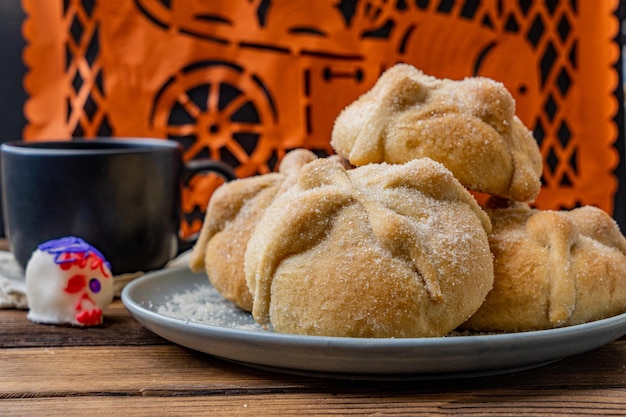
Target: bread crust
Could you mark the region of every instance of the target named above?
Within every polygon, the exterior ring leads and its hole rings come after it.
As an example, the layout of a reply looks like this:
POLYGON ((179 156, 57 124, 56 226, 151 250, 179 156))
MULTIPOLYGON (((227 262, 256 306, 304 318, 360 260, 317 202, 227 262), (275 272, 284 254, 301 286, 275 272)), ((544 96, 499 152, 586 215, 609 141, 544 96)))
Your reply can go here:
POLYGON ((484 77, 471 77, 458 81, 431 77, 409 64, 397 64, 382 74, 373 88, 345 108, 336 119, 331 136, 331 145, 336 152, 356 166, 383 162, 401 164, 413 159, 428 157, 445 165, 467 189, 524 202, 534 200, 539 193, 542 161, 538 146, 531 133, 515 115, 515 102, 503 84, 484 77))
POLYGON ((212 285, 227 299, 246 311, 252 311, 252 296, 246 282, 243 268, 245 251, 251 234, 267 208, 277 196, 293 185, 300 169, 307 163, 317 158, 312 152, 299 148, 287 154, 281 163, 278 173, 271 173, 228 182, 217 189, 210 200, 199 237, 192 251, 189 263, 190 268, 195 272, 206 271, 212 285))
POLYGON ((479 331, 497 331, 508 332, 547 329, 589 322, 623 313, 626 308, 626 240, 613 219, 603 211, 590 205, 569 211, 536 210, 522 204, 514 204, 508 207, 486 209, 493 223, 493 230, 489 237, 491 250, 494 255, 494 288, 488 295, 484 304, 463 327, 479 331))
POLYGON ((363 337, 429 337, 446 335, 476 311, 493 285, 493 265, 486 234, 491 228, 489 219, 471 196, 443 165, 428 159, 415 160, 402 165, 374 164, 347 171, 338 163, 320 158, 303 167, 296 184, 275 200, 267 210, 250 238, 245 257, 245 272, 248 285, 254 295, 253 316, 259 323, 268 324, 277 332, 312 335, 363 337))

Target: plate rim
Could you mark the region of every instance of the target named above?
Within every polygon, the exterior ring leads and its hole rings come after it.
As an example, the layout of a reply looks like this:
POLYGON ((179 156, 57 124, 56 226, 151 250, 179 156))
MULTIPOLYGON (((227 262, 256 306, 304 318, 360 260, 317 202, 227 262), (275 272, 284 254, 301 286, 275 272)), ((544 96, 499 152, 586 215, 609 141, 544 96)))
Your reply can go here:
MULTIPOLYGON (((402 378, 417 379, 432 379, 451 375, 458 377, 487 375, 541 366, 563 358, 595 349, 626 334, 626 313, 591 322, 552 329, 525 332, 451 336, 424 338, 361 338, 284 334, 261 330, 238 329, 211 325, 163 315, 143 305, 137 296, 142 287, 177 277, 176 282, 196 280, 211 285, 205 273, 194 273, 185 264, 175 267, 148 273, 128 283, 122 291, 121 299, 132 315, 149 330, 174 343, 237 363, 248 364, 253 367, 302 374, 320 375, 324 377, 335 375, 343 379, 369 376, 374 378, 402 374, 402 378), (441 368, 437 364, 423 372, 410 366, 405 369, 400 365, 419 361, 419 355, 430 350, 442 355, 456 356, 464 351, 485 350, 486 355, 492 353, 499 356, 494 358, 494 366, 460 369, 456 372, 441 368), (556 340, 568 341, 573 339, 585 342, 574 346, 558 346, 554 352, 535 359, 527 358, 507 366, 498 365, 498 360, 514 354, 504 354, 498 349, 511 348, 521 354, 526 350, 537 350, 541 344, 552 343, 556 340), (343 365, 316 364, 296 365, 293 358, 281 360, 280 355, 273 355, 272 349, 293 354, 292 349, 300 350, 304 358, 324 356, 327 360, 336 361, 346 360, 355 362, 343 365), (372 369, 359 369, 368 359, 380 354, 393 363, 390 370, 386 370, 384 364, 372 364, 372 369), (246 352, 238 344, 247 344, 250 352, 246 352), (254 356, 255 351, 271 357, 254 356), (600 339, 591 336, 603 335, 600 339)), ((167 288, 173 290, 174 284, 167 288)))

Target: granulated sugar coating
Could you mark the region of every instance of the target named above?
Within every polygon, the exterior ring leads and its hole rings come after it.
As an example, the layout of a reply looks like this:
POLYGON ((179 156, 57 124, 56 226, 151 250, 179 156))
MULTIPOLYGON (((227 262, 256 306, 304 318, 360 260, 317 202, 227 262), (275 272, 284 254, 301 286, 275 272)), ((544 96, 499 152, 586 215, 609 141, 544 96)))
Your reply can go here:
POLYGON ((185 292, 173 294, 170 299, 157 309, 158 314, 169 317, 200 324, 243 330, 251 330, 260 331, 264 328, 255 322, 250 313, 243 311, 226 299, 213 287, 208 283, 199 285, 195 288, 185 292))
POLYGON ((531 133, 515 115, 515 102, 502 83, 482 77, 469 77, 460 81, 434 78, 407 64, 397 64, 383 73, 373 88, 345 108, 336 119, 332 132, 331 145, 338 154, 357 166, 382 162, 401 164, 413 159, 428 157, 445 165, 466 188, 519 201, 532 201, 540 191, 540 177, 542 170, 542 161, 538 146, 531 133))
POLYGON ((210 278, 210 282, 224 297, 246 311, 252 310, 252 296, 248 289, 243 271, 244 255, 249 237, 265 210, 277 196, 293 184, 301 167, 318 157, 312 152, 302 149, 297 149, 288 153, 281 161, 279 172, 260 175, 229 182, 223 185, 212 195, 199 238, 193 249, 189 265, 194 272, 205 271, 210 278))
POLYGON ((339 163, 324 159, 312 161, 303 168, 297 183, 282 195, 269 207, 249 240, 245 258, 246 281, 254 296, 253 316, 262 324, 271 324, 276 332, 309 335, 353 337, 434 337, 448 334, 478 309, 493 284, 493 265, 487 239, 491 226, 489 219, 470 194, 441 163, 424 158, 401 165, 376 164, 345 170, 339 163))
POLYGON ((494 260, 495 283, 485 302, 466 324, 465 328, 477 331, 495 331, 504 332, 541 330, 590 322, 623 313, 626 308, 626 240, 613 219, 600 209, 590 206, 558 211, 532 209, 527 205, 507 202, 503 207, 497 207, 492 200, 487 211, 493 223, 493 231, 489 238, 494 260))

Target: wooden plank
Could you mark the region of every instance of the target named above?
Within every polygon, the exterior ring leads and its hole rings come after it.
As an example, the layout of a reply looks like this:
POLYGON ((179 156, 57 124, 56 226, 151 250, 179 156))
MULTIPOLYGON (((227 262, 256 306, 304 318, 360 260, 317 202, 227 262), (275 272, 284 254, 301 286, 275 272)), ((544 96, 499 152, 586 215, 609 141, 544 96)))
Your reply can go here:
POLYGON ((270 373, 232 364, 163 341, 146 330, 132 318, 118 300, 109 310, 110 328, 79 329, 32 324, 25 319, 25 311, 0 311, 0 344, 36 344, 37 337, 49 337, 53 340, 39 341, 39 348, 0 348, 0 415, 86 415, 151 415, 332 415, 361 414, 396 415, 469 414, 577 415, 590 413, 609 415, 623 413, 626 399, 626 337, 596 350, 532 370, 506 375, 461 380, 392 382, 327 380, 270 373), (30 326, 22 332, 24 340, 3 340, 8 327, 14 339, 21 326, 30 326), (68 344, 74 347, 58 347, 68 344))
POLYGON ((0 310, 0 348, 27 347, 88 346, 125 345, 141 345, 164 344, 169 343, 149 331, 133 318, 120 300, 115 300, 104 312, 105 317, 103 325, 95 327, 86 328, 58 325, 45 325, 30 322, 26 316, 28 311, 20 310, 0 310))
POLYGON ((621 415, 626 406, 625 392, 607 389, 572 392, 567 390, 524 391, 502 392, 497 389, 490 393, 455 393, 443 392, 432 394, 424 394, 417 392, 407 392, 389 395, 374 395, 355 393, 315 392, 246 394, 234 395, 204 395, 193 397, 171 397, 167 398, 146 396, 124 397, 81 397, 70 399, 61 398, 0 400, 0 408, 5 416, 45 415, 50 416, 164 416, 273 416, 332 415, 384 415, 403 416, 434 415, 522 415, 545 416, 593 414, 598 415, 621 415))
POLYGON ((174 345, 128 347, 130 346, 53 348, 0 349, 0 398, 76 396, 95 395, 143 395, 147 392, 164 393, 178 392, 182 395, 189 395, 199 390, 205 392, 222 392, 226 389, 239 390, 262 386, 266 389, 290 386, 289 378, 277 378, 275 374, 252 370, 246 367, 241 367, 174 345))
POLYGON ((329 380, 286 375, 261 371, 233 364, 174 345, 53 348, 0 349, 0 398, 108 395, 115 396, 153 395, 157 396, 178 395, 183 396, 214 395, 227 393, 289 391, 301 388, 343 390, 348 386, 359 392, 381 392, 385 394, 417 389, 421 392, 460 392, 473 391, 488 392, 495 387, 501 390, 564 389, 580 390, 613 387, 626 392, 626 342, 610 344, 597 350, 532 370, 506 375, 467 379, 436 381, 391 382, 329 380))
POLYGON ((123 415, 128 417, 143 415, 321 415, 374 414, 380 415, 493 414, 518 413, 528 415, 579 415, 587 411, 599 414, 618 414, 626 408, 626 342, 615 342, 595 351, 533 370, 500 376, 443 381, 404 381, 392 382, 327 380, 270 373, 232 364, 173 345, 142 346, 0 349, 0 412, 3 416, 32 415, 70 416, 75 415, 123 415))

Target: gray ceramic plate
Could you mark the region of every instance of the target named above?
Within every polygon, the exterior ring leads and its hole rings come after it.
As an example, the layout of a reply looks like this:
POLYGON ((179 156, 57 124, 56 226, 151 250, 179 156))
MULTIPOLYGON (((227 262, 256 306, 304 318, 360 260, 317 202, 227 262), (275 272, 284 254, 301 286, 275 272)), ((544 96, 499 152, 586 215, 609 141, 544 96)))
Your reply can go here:
POLYGON ((471 377, 509 373, 536 367, 597 348, 626 334, 626 314, 585 324, 550 330, 508 334, 462 335, 437 338, 377 339, 304 336, 275 333, 257 326, 249 313, 240 310, 224 299, 211 287, 205 274, 195 274, 185 267, 178 267, 148 274, 128 284, 122 292, 122 300, 134 317, 148 329, 166 339, 183 346, 237 363, 273 371, 331 378, 357 379, 420 380, 471 377))

